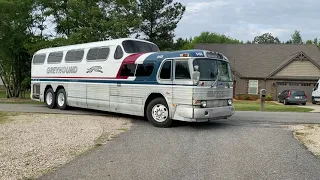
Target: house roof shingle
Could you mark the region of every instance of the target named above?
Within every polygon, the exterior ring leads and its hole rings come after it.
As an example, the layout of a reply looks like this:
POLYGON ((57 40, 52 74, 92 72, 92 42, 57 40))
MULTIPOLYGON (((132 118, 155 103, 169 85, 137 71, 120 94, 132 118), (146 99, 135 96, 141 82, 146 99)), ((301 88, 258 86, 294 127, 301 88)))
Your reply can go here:
POLYGON ((309 44, 197 44, 196 47, 197 49, 201 49, 219 52, 223 53, 229 60, 232 68, 243 77, 254 77, 265 78, 281 66, 301 52, 304 53, 316 63, 320 66, 320 52, 319 48, 315 45, 309 44))

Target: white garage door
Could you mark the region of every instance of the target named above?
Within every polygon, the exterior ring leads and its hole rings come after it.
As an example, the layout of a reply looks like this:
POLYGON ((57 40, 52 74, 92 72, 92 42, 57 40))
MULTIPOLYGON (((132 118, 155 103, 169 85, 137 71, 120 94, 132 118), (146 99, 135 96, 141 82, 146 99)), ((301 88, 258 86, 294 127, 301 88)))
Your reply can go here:
POLYGON ((316 83, 309 83, 293 82, 277 82, 277 95, 283 91, 286 90, 294 89, 296 90, 300 90, 304 91, 307 95, 308 97, 308 101, 311 102, 312 89, 314 88, 316 83))

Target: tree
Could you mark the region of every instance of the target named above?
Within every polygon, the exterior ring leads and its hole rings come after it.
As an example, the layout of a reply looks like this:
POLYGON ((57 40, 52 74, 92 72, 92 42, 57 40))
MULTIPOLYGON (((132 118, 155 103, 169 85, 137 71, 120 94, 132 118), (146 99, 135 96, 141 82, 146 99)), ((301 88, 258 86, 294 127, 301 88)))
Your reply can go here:
POLYGON ((318 45, 318 39, 316 37, 313 41, 313 44, 318 45))
POLYGON ((291 35, 291 39, 293 44, 303 44, 303 42, 302 38, 300 34, 300 31, 295 30, 293 34, 291 35))
POLYGON ((306 44, 313 44, 313 41, 312 40, 308 40, 307 39, 306 44))
POLYGON ((189 43, 185 45, 184 49, 191 49, 195 48, 195 45, 201 43, 211 43, 228 44, 239 44, 242 42, 240 41, 232 38, 225 35, 224 35, 217 33, 203 32, 198 36, 194 37, 189 43))
POLYGON ((163 50, 169 49, 173 46, 174 31, 176 28, 178 23, 181 19, 185 11, 185 6, 178 2, 174 2, 174 4, 172 0, 139 0, 140 12, 142 23, 139 27, 137 31, 137 38, 141 37, 149 41, 156 43, 162 51, 163 50))
POLYGON ((173 45, 173 49, 171 50, 183 50, 185 46, 191 42, 192 40, 193 39, 188 39, 178 38, 174 44, 173 45))
POLYGON ((139 25, 141 20, 138 16, 138 4, 136 0, 60 0, 56 0, 47 4, 50 11, 54 18, 54 22, 57 23, 56 31, 60 35, 69 39, 71 44, 80 43, 126 37, 130 36, 139 25))
POLYGON ((280 39, 279 41, 278 37, 274 37, 271 33, 265 33, 259 36, 256 36, 253 41, 253 43, 264 44, 278 44, 280 43, 280 39))
POLYGON ((32 27, 33 22, 32 15, 33 5, 32 1, 18 0, 0 0, 0 15, 1 19, 0 24, 0 54, 1 76, 4 81, 5 86, 7 90, 7 97, 19 97, 21 89, 21 83, 25 78, 30 76, 30 65, 31 57, 30 55, 24 46, 25 42, 31 37, 30 27, 32 27))

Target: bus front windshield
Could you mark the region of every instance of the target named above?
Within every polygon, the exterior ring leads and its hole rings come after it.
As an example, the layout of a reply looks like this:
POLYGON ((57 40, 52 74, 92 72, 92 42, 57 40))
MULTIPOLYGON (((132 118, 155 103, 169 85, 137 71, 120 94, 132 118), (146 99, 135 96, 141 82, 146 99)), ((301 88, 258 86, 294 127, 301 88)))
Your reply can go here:
POLYGON ((209 59, 195 59, 193 62, 193 67, 197 65, 198 66, 198 70, 200 73, 200 81, 215 81, 218 77, 218 81, 228 82, 232 82, 232 76, 230 67, 229 63, 221 60, 209 59))

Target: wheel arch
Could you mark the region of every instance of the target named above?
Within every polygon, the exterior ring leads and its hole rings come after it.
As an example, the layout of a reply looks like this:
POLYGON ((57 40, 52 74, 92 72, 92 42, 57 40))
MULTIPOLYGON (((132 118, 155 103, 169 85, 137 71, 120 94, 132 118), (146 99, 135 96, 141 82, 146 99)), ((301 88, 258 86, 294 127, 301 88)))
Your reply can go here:
POLYGON ((147 107, 151 101, 157 98, 163 98, 166 102, 169 109, 169 114, 171 118, 171 107, 168 103, 168 100, 162 93, 158 92, 152 92, 154 93, 150 93, 146 99, 144 103, 144 106, 143 113, 146 118, 146 111, 147 107))

